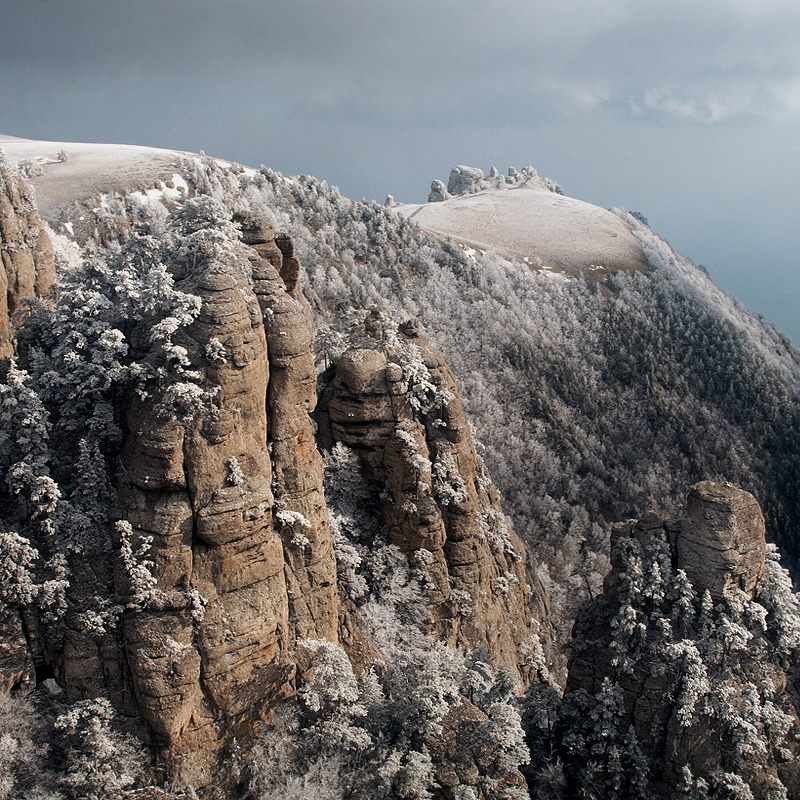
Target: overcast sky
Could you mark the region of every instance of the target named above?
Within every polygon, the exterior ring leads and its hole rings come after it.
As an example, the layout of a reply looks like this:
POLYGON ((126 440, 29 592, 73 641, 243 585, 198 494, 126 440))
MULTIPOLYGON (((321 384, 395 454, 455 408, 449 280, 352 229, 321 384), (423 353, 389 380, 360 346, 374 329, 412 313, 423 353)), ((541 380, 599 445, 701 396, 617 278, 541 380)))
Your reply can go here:
POLYGON ((204 152, 255 166, 263 163, 286 174, 309 173, 333 183, 347 196, 422 202, 434 177, 446 180, 452 164, 464 163, 483 168, 532 165, 582 200, 644 212, 654 229, 755 310, 800 342, 800 3, 789 0, 309 0, 0 0, 0 133, 34 139, 125 142, 204 152))

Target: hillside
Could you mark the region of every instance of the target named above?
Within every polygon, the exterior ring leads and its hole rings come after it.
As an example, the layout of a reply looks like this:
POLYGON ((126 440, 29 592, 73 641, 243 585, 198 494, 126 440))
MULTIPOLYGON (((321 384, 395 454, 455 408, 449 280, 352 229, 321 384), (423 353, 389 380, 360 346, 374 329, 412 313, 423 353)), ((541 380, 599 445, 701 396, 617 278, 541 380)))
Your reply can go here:
POLYGON ((460 241, 472 248, 494 252, 505 258, 522 262, 535 270, 548 270, 574 275, 581 273, 597 278, 610 272, 644 270, 646 265, 642 246, 626 223, 611 212, 564 195, 540 179, 530 166, 519 173, 512 169, 506 179, 499 176, 456 187, 460 191, 441 200, 420 205, 408 204, 396 205, 397 211, 430 233, 460 241))
MULTIPOLYGON (((715 286, 701 270, 674 252, 639 219, 606 211, 559 194, 556 185, 527 168, 509 180, 467 169, 459 189, 443 202, 388 208, 350 201, 314 178, 289 179, 208 160, 201 176, 201 161, 174 153, 173 160, 195 191, 198 184, 230 206, 268 207, 277 224, 290 232, 305 270, 301 283, 315 312, 318 331, 316 350, 321 369, 329 355, 340 350, 357 315, 376 305, 390 310, 396 318, 417 317, 453 368, 488 465, 517 528, 557 577, 552 591, 566 600, 585 596, 587 579, 597 587, 605 571, 607 529, 615 520, 640 514, 651 505, 676 508, 685 487, 706 478, 731 480, 756 494, 764 504, 769 534, 795 559, 798 524, 798 360, 788 341, 715 286), (609 241, 626 243, 618 269, 595 269, 609 241), (513 229, 516 255, 510 258, 489 246, 513 229), (488 204, 494 209, 490 225, 471 212, 488 204), (429 224, 442 230, 433 238, 414 226, 429 224), (556 252, 561 268, 543 261, 547 251, 556 252), (466 234, 474 246, 441 237, 466 234)), ((50 224, 66 234, 65 221, 79 240, 96 235, 79 206, 49 213, 50 224)), ((148 155, 135 180, 127 192, 164 186, 160 165, 148 155)), ((78 201, 95 188, 106 194, 116 184, 87 183, 78 169, 71 190, 78 201)), ((107 155, 115 149, 122 164, 130 157, 129 147, 84 145, 107 155)), ((46 203, 47 174, 66 165, 50 164, 34 182, 46 203)), ((46 157, 54 145, 27 143, 25 153, 46 157)))
MULTIPOLYGON (((3 171, 3 261, 6 277, 3 470, 2 519, 6 546, 2 671, 6 690, 47 684, 53 692, 31 729, 66 731, 49 754, 70 776, 79 771, 72 746, 93 714, 106 721, 103 736, 133 736, 157 770, 209 798, 289 796, 341 796, 349 785, 358 797, 523 798, 520 767, 527 758, 519 714, 524 711, 533 760, 529 790, 562 797, 554 740, 542 740, 542 714, 558 716, 570 630, 586 600, 597 598, 609 566, 611 524, 660 506, 677 518, 687 487, 703 480, 730 481, 754 493, 764 508, 767 535, 795 567, 800 551, 800 366, 785 338, 753 316, 650 230, 641 217, 603 210, 564 196, 557 185, 528 168, 505 179, 460 166, 448 187, 434 181, 433 202, 417 207, 352 202, 313 177, 290 178, 202 156, 121 146, 6 141, 3 171)), ((19 781, 57 780, 31 768, 19 781)), ((59 777, 62 797, 85 791, 59 777)), ((135 779, 114 789, 123 798, 135 779)))

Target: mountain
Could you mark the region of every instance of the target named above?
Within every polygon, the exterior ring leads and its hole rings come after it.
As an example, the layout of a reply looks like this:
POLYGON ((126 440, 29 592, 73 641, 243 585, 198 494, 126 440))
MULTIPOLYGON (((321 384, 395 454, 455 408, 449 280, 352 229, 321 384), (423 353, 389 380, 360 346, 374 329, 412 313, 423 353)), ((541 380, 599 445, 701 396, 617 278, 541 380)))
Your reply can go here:
MULTIPOLYGON (((261 721, 297 692, 308 704, 307 728, 316 728, 325 755, 339 735, 327 728, 348 716, 362 762, 389 748, 398 762, 370 791, 448 767, 435 781, 454 790, 491 778, 480 796, 490 798, 523 781, 513 757, 495 765, 492 747, 475 739, 476 762, 458 772, 436 734, 445 715, 460 738, 477 728, 522 733, 508 690, 489 695, 496 669, 507 687, 538 680, 546 672, 538 634, 549 626, 547 603, 532 562, 504 517, 495 488, 476 452, 452 373, 418 328, 375 315, 327 374, 329 384, 316 423, 325 430, 328 481, 310 414, 318 403, 309 308, 298 287, 300 267, 290 236, 275 233, 267 213, 227 205, 173 175, 167 187, 97 198, 83 167, 70 176, 91 198, 62 213, 61 224, 76 240, 48 234, 24 177, 4 161, 3 243, 8 254, 8 347, 2 383, 4 503, 3 687, 13 695, 47 680, 56 697, 46 727, 71 733, 52 754, 62 765, 66 795, 99 789, 74 761, 88 735, 83 724, 119 714, 170 780, 212 797, 228 797, 242 781, 259 779, 260 769, 235 756, 237 746, 251 749, 261 721), (421 684, 439 679, 442 698, 432 709, 426 692, 415 698, 408 681, 416 669, 421 684), (363 716, 389 701, 398 707, 390 718, 394 733, 363 716), (467 704, 466 685, 477 670, 487 687, 484 713, 475 687, 467 704), (52 280, 22 280, 25 265, 52 280), (332 695, 331 679, 345 681, 340 695, 332 695), (442 664, 428 663, 438 641, 442 664), (369 688, 384 699, 359 698, 369 688), (318 683, 324 699, 310 699, 318 683), (420 758, 429 772, 415 775, 420 758)), ((192 182, 241 171, 194 159, 177 165, 192 182)), ((121 793, 134 781, 129 776, 101 788, 121 793)))
POLYGON ((530 167, 506 176, 458 166, 422 206, 352 202, 313 177, 289 178, 199 155, 113 145, 28 142, 5 138, 0 229, 7 285, 2 396, 4 584, 0 667, 20 756, 10 767, 16 787, 57 786, 63 798, 98 790, 123 798, 144 781, 207 797, 311 796, 509 798, 526 796, 519 769, 532 754, 528 790, 556 797, 582 791, 559 777, 570 741, 550 730, 555 719, 566 730, 581 667, 562 650, 587 600, 597 604, 609 563, 611 524, 662 506, 675 518, 687 486, 706 480, 736 482, 763 505, 767 534, 796 566, 800 475, 800 366, 786 338, 749 313, 650 230, 642 216, 606 211, 573 199, 530 167), (125 774, 103 767, 101 739, 127 758, 125 774), (36 713, 13 698, 35 684, 36 713))

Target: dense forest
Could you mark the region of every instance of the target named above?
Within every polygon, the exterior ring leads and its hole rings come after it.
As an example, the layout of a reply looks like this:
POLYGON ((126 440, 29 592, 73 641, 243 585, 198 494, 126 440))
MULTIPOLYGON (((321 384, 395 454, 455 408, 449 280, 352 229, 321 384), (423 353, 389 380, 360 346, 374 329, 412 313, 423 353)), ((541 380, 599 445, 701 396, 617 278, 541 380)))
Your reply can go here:
MULTIPOLYGON (((491 474, 503 494, 505 510, 542 565, 554 605, 571 621, 576 605, 597 589, 607 569, 609 525, 658 506, 676 514, 688 486, 705 478, 728 480, 754 493, 764 506, 770 538, 781 546, 792 569, 800 555, 800 359, 785 337, 717 288, 703 271, 678 254, 648 228, 641 215, 622 214, 641 241, 648 261, 648 272, 614 273, 602 281, 542 272, 427 235, 391 210, 373 203, 354 203, 313 177, 286 179, 264 168, 242 195, 251 203, 265 202, 293 234, 305 269, 309 299, 317 314, 319 359, 325 364, 345 346, 348 332, 372 306, 385 307, 398 318, 417 317, 452 366, 491 474)), ((220 174, 207 188, 223 195, 229 190, 220 174)))

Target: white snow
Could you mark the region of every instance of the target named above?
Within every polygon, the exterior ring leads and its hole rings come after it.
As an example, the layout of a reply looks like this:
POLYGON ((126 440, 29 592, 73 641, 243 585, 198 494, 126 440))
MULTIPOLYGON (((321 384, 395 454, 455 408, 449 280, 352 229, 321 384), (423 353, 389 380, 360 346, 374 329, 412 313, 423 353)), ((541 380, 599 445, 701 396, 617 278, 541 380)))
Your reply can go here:
POLYGON ((188 184, 182 175, 178 173, 174 173, 172 177, 172 181, 174 188, 178 193, 182 192, 188 195, 189 189, 188 184))
POLYGON ((82 200, 114 192, 137 195, 141 201, 148 202, 165 197, 176 198, 189 188, 182 176, 175 172, 177 161, 188 154, 172 150, 123 144, 97 144, 85 142, 43 142, 0 135, 0 145, 10 160, 34 159, 43 165, 44 174, 33 179, 39 211, 45 219, 55 220, 62 209, 82 200), (57 157, 60 150, 66 151, 67 161, 60 162, 57 157), (144 193, 140 189, 148 184, 152 187, 144 193), (175 189, 166 186, 171 181, 175 189))
POLYGON ((0 145, 10 160, 17 161, 27 159, 38 160, 43 165, 44 174, 33 179, 39 210, 46 219, 54 220, 62 209, 84 199, 112 192, 127 194, 143 185, 157 186, 160 182, 173 180, 174 170, 177 160, 187 154, 170 150, 134 145, 36 141, 0 135, 0 145), (66 151, 67 161, 59 162, 57 157, 60 150, 66 151))
POLYGON ((445 201, 415 205, 399 204, 394 207, 397 212, 413 220, 423 229, 433 234, 452 237, 472 249, 484 250, 491 249, 504 257, 523 261, 533 268, 570 273, 645 269, 642 246, 627 223, 611 212, 596 206, 531 185, 518 185, 508 188, 499 187, 451 198, 445 201))
MULTIPOLYGON (((189 195, 189 186, 185 179, 175 168, 181 158, 200 158, 192 153, 135 145, 91 143, 59 142, 28 140, 0 134, 0 146, 11 161, 34 160, 42 166, 44 174, 33 179, 39 210, 45 219, 55 221, 63 209, 88 198, 100 198, 101 205, 105 197, 112 192, 129 195, 143 203, 161 202, 166 199, 176 201, 189 195), (67 155, 67 161, 59 161, 58 153, 63 150, 67 155)), ((254 177, 258 170, 242 167, 244 176, 254 177)), ((222 168, 231 168, 232 162, 215 159, 222 168)))

